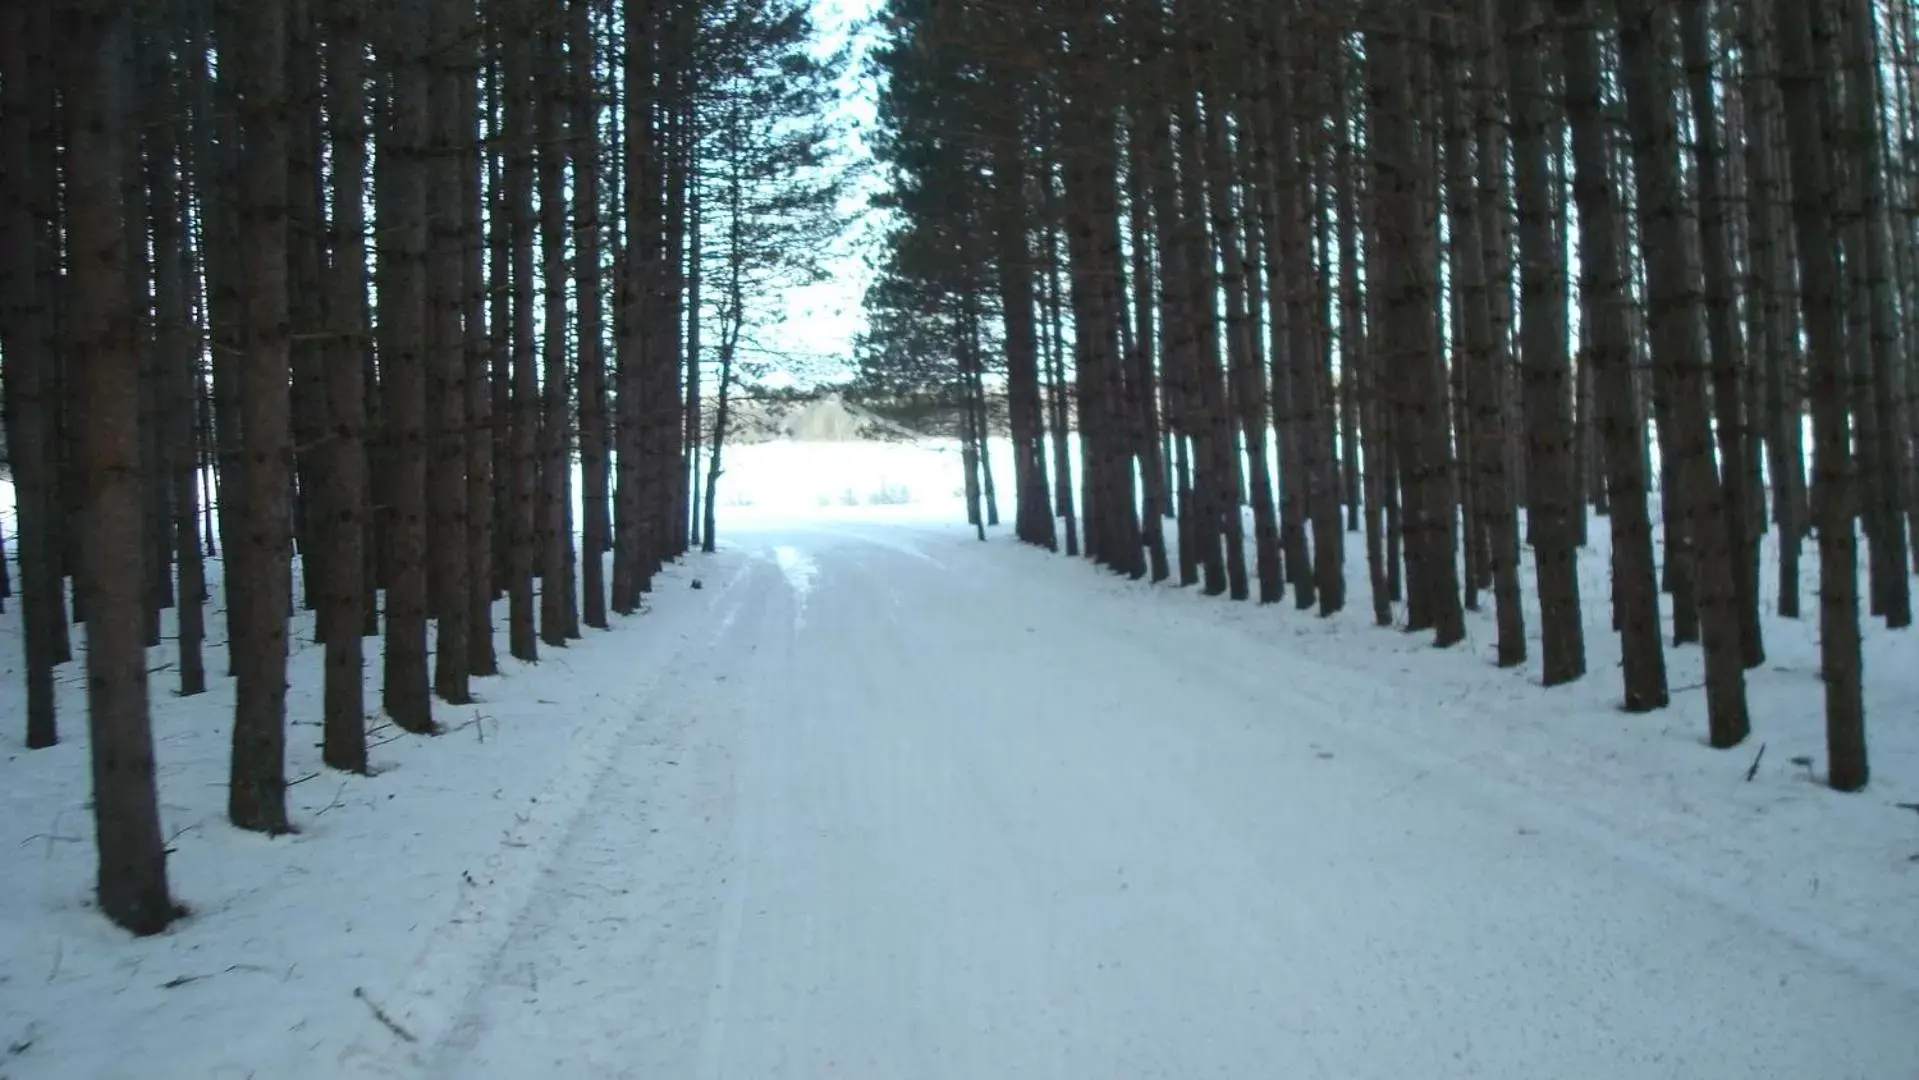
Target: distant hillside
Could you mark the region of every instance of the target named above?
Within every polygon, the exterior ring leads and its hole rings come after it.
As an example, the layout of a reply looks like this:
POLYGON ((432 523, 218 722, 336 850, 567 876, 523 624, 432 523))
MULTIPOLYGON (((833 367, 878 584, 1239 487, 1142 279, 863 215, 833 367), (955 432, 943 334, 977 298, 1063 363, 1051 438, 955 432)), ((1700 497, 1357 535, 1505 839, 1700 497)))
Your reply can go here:
MULTIPOLYGON (((787 395, 752 397, 730 402, 729 441, 747 444, 785 439, 813 442, 884 441, 914 441, 932 434, 898 423, 860 405, 848 402, 838 393, 830 391, 811 396, 787 395)), ((712 402, 707 403, 707 424, 713 421, 712 402)))

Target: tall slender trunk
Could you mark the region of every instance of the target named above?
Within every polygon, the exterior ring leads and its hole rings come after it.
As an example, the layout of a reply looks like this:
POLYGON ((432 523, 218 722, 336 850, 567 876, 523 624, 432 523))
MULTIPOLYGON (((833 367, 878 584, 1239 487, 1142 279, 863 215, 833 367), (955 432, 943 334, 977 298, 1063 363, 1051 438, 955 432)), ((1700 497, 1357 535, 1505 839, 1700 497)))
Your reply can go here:
POLYGON ((723 454, 730 418, 731 394, 734 378, 734 363, 742 329, 744 296, 741 238, 742 214, 740 180, 736 173, 729 178, 727 191, 729 240, 726 249, 728 258, 726 281, 720 307, 720 333, 715 414, 705 479, 705 514, 701 550, 707 553, 716 552, 717 485, 723 470, 723 454))
MULTIPOLYGON (((615 456, 613 611, 623 614, 636 613, 644 587, 647 533, 644 523, 646 470, 643 460, 647 373, 651 278, 648 246, 652 236, 646 217, 650 204, 646 194, 652 155, 653 101, 652 31, 659 0, 623 0, 625 26, 622 130, 624 238, 618 294, 615 456)), ((702 546, 712 551, 710 535, 702 546)))
POLYGON ((538 659, 533 581, 538 569, 536 501, 540 415, 536 369, 534 302, 534 222, 532 212, 538 100, 530 9, 517 3, 512 10, 517 17, 508 27, 503 68, 503 93, 510 158, 506 170, 506 203, 511 239, 512 339, 507 389, 510 430, 504 466, 509 508, 505 545, 510 655, 529 663, 538 659))
POLYGON ((383 702, 388 715, 404 730, 424 733, 434 731, 426 642, 428 606, 426 527, 426 408, 428 356, 428 259, 430 92, 433 76, 424 5, 434 0, 412 0, 406 16, 389 20, 387 45, 395 68, 390 105, 391 193, 380 205, 379 235, 390 248, 391 275, 381 282, 382 324, 391 324, 391 338, 382 341, 380 405, 387 436, 386 460, 381 463, 387 501, 386 566, 386 631, 383 702))
POLYGON ((1713 103, 1713 52, 1706 4, 1678 4, 1679 28, 1690 104, 1698 191, 1700 244, 1714 417, 1720 461, 1734 616, 1744 667, 1755 668, 1765 659, 1758 609, 1758 553, 1752 528, 1746 463, 1750 449, 1749 403, 1744 400, 1746 361, 1737 323, 1731 232, 1733 222, 1728 181, 1720 174, 1724 157, 1713 103))
POLYGON ((1368 33, 1368 66, 1375 121, 1373 150, 1384 273, 1385 312, 1380 349, 1399 390, 1397 420, 1407 426, 1396 438, 1401 475, 1404 479, 1409 598, 1408 629, 1433 628, 1435 646, 1446 647, 1463 640, 1465 632, 1458 573, 1455 515, 1449 498, 1450 442, 1445 424, 1445 390, 1432 322, 1436 285, 1421 222, 1423 200, 1416 178, 1421 174, 1409 72, 1413 48, 1424 43, 1421 12, 1401 15, 1399 24, 1368 33))
POLYGON ((462 361, 464 371, 465 543, 467 548, 465 593, 468 675, 487 676, 499 673, 493 623, 495 500, 493 410, 490 369, 506 314, 498 288, 505 284, 504 275, 488 276, 488 256, 492 248, 482 217, 484 175, 482 153, 489 164, 496 155, 482 146, 481 63, 479 48, 467 42, 460 57, 459 106, 462 115, 459 196, 461 204, 460 247, 464 279, 462 361))
POLYGON ((1842 239, 1857 317, 1864 327, 1863 341, 1854 343, 1855 384, 1866 387, 1866 407, 1859 411, 1860 494, 1868 544, 1868 571, 1873 613, 1882 615, 1890 628, 1903 628, 1913 623, 1905 510, 1911 499, 1909 436, 1904 364, 1892 278, 1893 261, 1881 140, 1882 111, 1878 84, 1882 65, 1873 24, 1875 5, 1871 0, 1847 0, 1831 7, 1825 17, 1836 26, 1843 77, 1843 119, 1837 116, 1846 146, 1836 147, 1846 167, 1846 206, 1857 213, 1842 239))
POLYGON ((576 233, 578 411, 582 473, 582 619, 588 627, 607 629, 605 554, 610 547, 608 438, 601 257, 600 140, 598 126, 600 111, 595 65, 597 53, 591 20, 594 4, 589 0, 571 0, 569 7, 573 79, 574 174, 576 233))
POLYGON ((41 260, 49 256, 39 241, 35 204, 54 164, 36 129, 50 142, 54 99, 49 70, 55 42, 50 10, 30 10, 27 5, 0 5, 0 158, 10 163, 0 174, 0 274, 0 342, 8 455, 16 497, 16 538, 25 651, 26 746, 38 750, 58 743, 53 671, 60 658, 57 635, 64 626, 64 595, 59 524, 62 507, 57 488, 58 450, 53 420, 57 407, 57 351, 50 347, 51 317, 42 283, 41 260))
MULTIPOLYGON (((702 233, 703 211, 702 184, 690 181, 687 194, 688 216, 686 263, 686 359, 685 468, 689 490, 689 544, 704 547, 704 525, 703 496, 699 479, 704 423, 702 392, 703 353, 702 349, 704 261, 702 233)), ((699 165, 697 132, 688 131, 687 172, 697 178, 699 165)))
POLYGON ((1784 101, 1800 291, 1807 341, 1806 369, 1814 432, 1812 514, 1819 542, 1821 671, 1825 689, 1829 785, 1849 792, 1866 786, 1870 773, 1865 737, 1857 583, 1858 568, 1846 379, 1848 364, 1833 206, 1836 193, 1829 164, 1834 111, 1830 99, 1831 13, 1815 0, 1776 0, 1780 91, 1784 101))
MULTIPOLYGON (((1446 151, 1455 288, 1460 299, 1462 355, 1455 362, 1461 365, 1470 433, 1465 442, 1470 461, 1473 503, 1484 538, 1494 587, 1497 629, 1496 661, 1501 668, 1524 663, 1527 650, 1518 582, 1518 531, 1502 456, 1507 437, 1497 375, 1484 242, 1485 223, 1480 220, 1485 188, 1498 189, 1500 164, 1483 154, 1472 105, 1460 91, 1460 80, 1441 73, 1449 137, 1446 151)), ((1453 7, 1456 22, 1440 30, 1454 65, 1462 75, 1468 62, 1478 69, 1481 83, 1490 83, 1492 52, 1489 39, 1482 48, 1476 13, 1481 0, 1464 0, 1453 7)))
POLYGON ((170 551, 165 529, 168 476, 163 457, 164 442, 159 439, 157 351, 153 346, 152 305, 152 269, 149 262, 149 207, 144 165, 147 131, 156 120, 151 99, 136 84, 144 66, 142 57, 153 49, 148 20, 135 17, 122 41, 123 63, 130 76, 121 81, 121 90, 127 97, 120 172, 121 220, 127 235, 127 276, 130 301, 134 311, 136 339, 140 342, 138 437, 142 481, 141 548, 144 593, 143 622, 146 644, 150 648, 161 644, 160 613, 171 602, 170 551))
POLYGON ((328 766, 353 773, 367 771, 363 626, 368 593, 365 571, 366 482, 364 369, 359 356, 366 331, 365 214, 363 199, 367 133, 363 84, 364 0, 327 0, 323 24, 329 38, 327 84, 330 106, 332 167, 331 274, 329 311, 333 331, 326 356, 325 411, 329 442, 323 474, 321 541, 329 552, 329 568, 320 613, 326 647, 324 692, 323 759, 328 766))
MULTIPOLYGON (((200 377, 201 341, 193 310, 193 267, 183 209, 187 200, 181 158, 186 115, 178 84, 161 49, 147 57, 150 84, 160 97, 150 160, 155 268, 156 344, 164 387, 160 415, 170 482, 170 514, 177 575, 176 606, 179 694, 188 697, 207 689, 203 655, 205 572, 198 536, 200 509, 195 423, 200 377)), ((30 628, 45 614, 35 614, 27 620, 30 628)), ((21 536, 32 535, 22 521, 21 536)), ((23 557, 23 568, 32 565, 23 557)))
MULTIPOLYGON (((1224 302, 1229 401, 1236 420, 1234 435, 1244 440, 1247 463, 1247 491, 1254 521, 1255 570, 1261 603, 1275 603, 1282 595, 1278 521, 1266 450, 1265 384, 1247 300, 1250 262, 1231 191, 1234 181, 1234 160, 1225 123, 1231 104, 1218 74, 1221 64, 1204 64, 1200 69, 1205 118, 1202 122, 1205 171, 1189 180, 1204 193, 1210 214, 1212 248, 1204 254, 1209 262, 1217 258, 1221 271, 1219 283, 1224 302)), ((1244 570, 1230 575, 1232 599, 1246 599, 1250 591, 1244 570)), ((1223 21, 1214 19, 1202 32, 1221 41, 1223 21)))
POLYGON ((566 71, 561 54, 561 36, 553 18, 542 18, 539 38, 535 94, 540 216, 542 298, 544 302, 539 395, 538 482, 534 532, 540 581, 539 640, 551 648, 567 645, 567 590, 572 539, 566 524, 566 478, 570 470, 568 405, 570 385, 567 361, 567 302, 565 161, 569 155, 568 133, 565 129, 566 71))
POLYGON ((1762 351, 1767 437, 1778 555, 1777 612, 1791 619, 1800 616, 1800 549, 1805 530, 1805 475, 1801 400, 1797 380, 1789 376, 1799 351, 1796 333, 1789 336, 1786 298, 1791 282, 1791 256, 1786 207, 1786 178, 1781 175, 1775 138, 1779 106, 1769 4, 1744 4, 1739 10, 1739 49, 1743 57, 1741 85, 1746 111, 1747 249, 1749 344, 1762 351))
MULTIPOLYGON (((1159 350, 1154 315, 1154 272, 1151 242, 1153 231, 1148 223, 1150 208, 1138 119, 1128 141, 1127 197, 1132 256, 1133 313, 1137 328, 1128 376, 1134 388, 1141 435, 1141 474, 1145 491, 1141 524, 1145 534, 1152 582, 1166 581, 1170 574, 1162 521, 1171 512, 1166 454, 1163 447, 1163 430, 1158 402, 1162 380, 1155 377, 1155 355, 1159 350)), ((1048 546, 1054 545, 1051 512, 1045 517, 1048 546)), ((1036 463, 1039 484, 1045 484, 1043 464, 1036 463)), ((1033 454, 1040 454, 1037 434, 1033 454)))
POLYGON ((157 798, 143 625, 142 499, 138 439, 140 350, 126 279, 127 253, 117 182, 124 137, 123 43, 130 30, 126 9, 114 3, 76 2, 60 11, 55 24, 66 75, 63 98, 69 123, 65 160, 72 260, 71 353, 75 387, 88 420, 78 431, 79 470, 85 478, 81 582, 90 614, 85 664, 97 853, 97 897, 104 914, 134 934, 156 934, 181 913, 170 897, 157 798))
POLYGON ((463 151, 463 85, 470 83, 462 39, 468 29, 460 0, 427 0, 432 4, 429 29, 433 68, 428 89, 430 120, 427 192, 429 280, 428 395, 433 425, 427 434, 432 466, 428 479, 433 546, 428 555, 437 569, 433 605, 437 623, 433 689, 448 704, 470 704, 470 556, 468 521, 467 367, 465 222, 466 206, 463 177, 469 156, 463 151))
MULTIPOLYGON (((1653 0, 1615 0, 1620 20, 1619 51, 1634 157, 1638 219, 1648 278, 1647 306, 1654 361, 1667 372, 1672 402, 1674 469, 1683 487, 1679 504, 1693 570, 1705 658, 1710 740, 1718 749, 1738 745, 1750 732, 1735 585, 1737 551, 1731 543, 1732 528, 1713 452, 1704 358, 1700 353, 1700 283, 1687 244, 1686 198, 1679 171, 1678 123, 1673 103, 1666 8, 1653 0)), ((1737 474, 1740 458, 1728 457, 1727 470, 1737 474)), ((1668 553, 1673 550, 1673 532, 1668 529, 1668 553)))
MULTIPOLYGON (((1046 248, 1045 303, 1048 345, 1049 397, 1052 414, 1052 454, 1054 474, 1055 511, 1062 520, 1064 528, 1064 551, 1070 558, 1080 555, 1078 520, 1075 510, 1072 461, 1073 407, 1069 401, 1064 368, 1063 317, 1061 298, 1060 268, 1055 231, 1049 226, 1044 228, 1042 242, 1046 248)), ((1050 191, 1051 179, 1046 182, 1050 191)))
MULTIPOLYGON (((1573 193, 1580 223, 1581 295, 1593 322, 1591 356, 1600 393, 1611 505, 1615 617, 1622 640, 1625 710, 1637 712, 1665 707, 1668 695, 1650 522, 1648 517, 1640 405, 1631 370, 1632 332, 1628 319, 1629 287, 1618 238, 1619 211, 1612 184, 1601 109, 1599 58, 1590 0, 1555 0, 1565 75, 1565 97, 1574 161, 1573 193)), ((1521 93, 1516 76, 1512 93, 1521 93)))
POLYGON ((1018 108, 1010 108, 996 121, 1011 130, 997 132, 992 145, 996 172, 1002 177, 992 207, 999 220, 996 228, 999 300, 1005 336, 1009 420, 1013 457, 1017 536, 1024 542, 1050 548, 1057 546, 1043 459, 1038 357, 1034 318, 1033 267, 1029 251, 1030 235, 1026 219, 1026 179, 1024 150, 1018 143, 1021 129, 1018 108))
MULTIPOLYGON (((293 461, 292 516, 294 550, 298 557, 301 605, 306 611, 319 608, 330 556, 319 539, 321 509, 318 503, 324 425, 325 261, 323 226, 327 202, 322 172, 321 87, 318 44, 321 38, 315 26, 314 0, 287 0, 288 37, 286 71, 288 169, 287 198, 288 283, 293 461)), ((315 634, 323 638, 324 628, 316 619, 315 634)))
POLYGON ((236 827, 274 834, 290 830, 285 804, 285 743, 291 542, 288 499, 291 477, 288 311, 288 102, 286 94, 287 0, 257 0, 243 8, 240 40, 241 132, 244 149, 239 170, 240 232, 244 237, 246 352, 239 407, 241 457, 236 473, 245 504, 243 576, 229 582, 229 602, 236 610, 235 703, 228 813, 236 827))
POLYGON ((1323 245, 1316 245, 1324 221, 1323 184, 1314 185, 1314 176, 1322 171, 1325 159, 1320 119, 1324 111, 1314 28, 1306 23, 1288 35, 1296 55, 1292 64, 1301 114, 1307 119, 1299 134, 1300 174, 1291 199, 1299 205, 1289 219, 1299 235, 1298 286, 1289 316, 1300 361, 1294 372, 1300 383, 1296 392, 1301 472, 1306 483, 1304 511, 1312 532, 1310 583, 1300 564, 1302 583, 1294 595, 1302 607, 1315 598, 1322 618, 1337 613, 1345 606, 1344 545, 1340 527, 1338 455, 1336 451, 1329 335, 1330 263, 1323 245))

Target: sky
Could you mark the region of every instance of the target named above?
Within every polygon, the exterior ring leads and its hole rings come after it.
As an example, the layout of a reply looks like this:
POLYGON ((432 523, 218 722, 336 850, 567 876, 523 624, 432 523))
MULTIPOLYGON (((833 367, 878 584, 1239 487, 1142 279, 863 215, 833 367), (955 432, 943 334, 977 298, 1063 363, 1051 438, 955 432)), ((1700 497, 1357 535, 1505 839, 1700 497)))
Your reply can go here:
MULTIPOLYGON (((852 214, 852 225, 829 264, 833 277, 827 283, 791 290, 782 297, 783 319, 762 334, 775 373, 761 381, 770 386, 804 385, 852 374, 852 339, 866 324, 860 305, 870 276, 861 253, 878 238, 877 223, 865 202, 881 186, 878 175, 868 175, 845 207, 852 214)), ((860 29, 880 7, 880 0, 815 0, 812 11, 821 35, 818 51, 823 58, 851 40, 856 45, 852 63, 841 77, 843 113, 851 127, 849 153, 867 156, 864 135, 876 121, 877 83, 860 76, 865 48, 876 38, 872 29, 860 29)))

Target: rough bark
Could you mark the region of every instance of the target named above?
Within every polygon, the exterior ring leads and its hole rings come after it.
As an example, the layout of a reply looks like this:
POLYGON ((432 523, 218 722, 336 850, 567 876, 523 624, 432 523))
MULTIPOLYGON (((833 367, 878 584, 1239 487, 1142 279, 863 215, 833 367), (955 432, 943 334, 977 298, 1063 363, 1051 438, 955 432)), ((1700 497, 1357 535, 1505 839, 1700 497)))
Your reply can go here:
POLYGON ((1829 785, 1844 792, 1865 787, 1870 774, 1866 745, 1857 585, 1858 564, 1847 396, 1847 361, 1843 300, 1833 210, 1836 193, 1829 162, 1833 112, 1830 96, 1831 16, 1816 0, 1778 0, 1776 5, 1779 57, 1779 85, 1784 102, 1801 304, 1807 340, 1806 371, 1812 413, 1814 445, 1812 511, 1820 555, 1820 616, 1821 672, 1825 689, 1829 785))
POLYGON ((431 57, 425 35, 428 0, 409 0, 403 15, 389 21, 386 46, 395 68, 390 104, 392 193, 379 207, 381 218, 377 232, 392 263, 390 301, 382 287, 382 324, 391 324, 381 357, 380 418, 386 429, 386 459, 380 463, 387 509, 384 552, 386 567, 386 610, 383 699, 386 712, 401 729, 421 733, 434 731, 426 641, 428 613, 426 527, 426 408, 428 351, 428 151, 430 128, 431 57))
POLYGON ((240 828, 273 834, 290 831, 285 804, 285 750, 289 598, 291 563, 288 498, 292 461, 288 305, 288 102, 286 94, 287 0, 255 0, 242 9, 239 41, 240 123, 243 151, 238 175, 244 275, 246 348, 239 404, 241 457, 234 472, 245 504, 239 534, 246 551, 241 577, 229 581, 229 607, 235 610, 235 701, 228 817, 240 828))
POLYGON ((462 41, 467 29, 462 0, 431 0, 429 40, 433 66, 428 90, 430 121, 426 211, 429 249, 427 392, 433 424, 427 438, 432 467, 428 478, 433 544, 429 557, 435 566, 433 607, 436 626, 433 678, 435 693, 448 704, 470 704, 470 552, 468 530, 467 368, 465 219, 463 87, 470 79, 462 41))
MULTIPOLYGON (((1650 0, 1618 0, 1620 66, 1633 149, 1639 231, 1647 264, 1647 313, 1654 363, 1666 371, 1671 395, 1673 468, 1681 484, 1681 529, 1690 545, 1706 671, 1706 691, 1711 745, 1718 748, 1737 746, 1750 732, 1735 580, 1743 571, 1736 566, 1731 524, 1718 470, 1714 465, 1705 358, 1701 353, 1702 288, 1689 249, 1688 207, 1679 169, 1678 120, 1674 107, 1667 8, 1650 0)), ((1737 474, 1739 457, 1728 458, 1728 471, 1737 474)), ((1673 551, 1674 533, 1668 529, 1668 553, 1673 551)))
POLYGON ((165 459, 170 481, 168 495, 177 584, 175 592, 179 694, 190 697, 207 689, 203 652, 204 629, 205 571, 198 535, 200 508, 195 422, 200 380, 201 336, 193 315, 194 269, 182 207, 186 201, 181 159, 187 115, 178 84, 161 49, 146 58, 150 91, 157 96, 159 120, 153 127, 149 169, 155 266, 156 348, 162 379, 161 436, 167 445, 165 459))
POLYGON ((1606 449, 1613 549, 1614 615, 1622 641, 1625 710, 1637 713, 1666 706, 1668 696, 1650 521, 1648 515, 1640 406, 1631 371, 1632 330, 1628 317, 1628 283, 1618 238, 1619 209, 1611 179, 1601 106, 1598 50, 1590 0, 1555 0, 1565 79, 1565 98, 1574 158, 1573 195, 1580 223, 1581 291, 1592 326, 1589 362, 1594 364, 1604 418, 1600 433, 1606 449))
POLYGON ((534 223, 532 211, 538 106, 534 67, 537 61, 529 37, 532 31, 527 9, 516 5, 505 48, 503 87, 509 150, 506 178, 511 254, 512 340, 508 385, 510 430, 505 455, 507 526, 505 581, 508 598, 509 653, 517 659, 531 663, 539 657, 533 582, 539 563, 536 504, 540 416, 536 368, 534 304, 534 223))
POLYGON ((600 145, 597 126, 601 110, 595 79, 596 42, 592 32, 590 0, 572 0, 569 6, 574 83, 572 124, 580 136, 575 145, 576 262, 578 321, 578 413, 582 475, 582 618, 587 627, 607 628, 605 553, 610 546, 607 406, 601 262, 600 145))
POLYGON ((571 538, 565 525, 566 511, 565 483, 568 471, 570 381, 567 360, 567 207, 565 189, 565 164, 570 152, 565 122, 567 76, 560 52, 561 39, 553 19, 543 19, 539 42, 536 113, 544 333, 541 348, 539 459, 535 535, 540 582, 539 629, 541 643, 554 648, 566 646, 567 610, 565 582, 569 576, 571 538))
MULTIPOLYGON (((1447 154, 1455 288, 1460 298, 1462 355, 1456 353, 1456 363, 1463 366, 1464 395, 1470 426, 1466 445, 1471 458, 1473 502, 1485 537, 1494 586, 1497 629, 1496 661, 1500 667, 1516 666, 1526 659, 1525 625, 1518 584, 1518 531, 1503 459, 1506 434, 1494 358, 1493 327, 1480 214, 1484 187, 1497 187, 1500 164, 1474 155, 1478 141, 1473 114, 1456 78, 1443 78, 1449 127, 1447 154)), ((1471 32, 1478 0, 1467 0, 1454 8, 1458 23, 1441 31, 1461 74, 1470 58, 1481 80, 1490 79, 1490 50, 1474 50, 1479 35, 1471 32)))
POLYGON ((57 488, 58 450, 53 420, 56 409, 56 352, 50 346, 51 316, 42 284, 42 250, 35 207, 38 191, 55 164, 42 153, 34 134, 53 125, 49 53, 54 43, 48 12, 11 4, 0 6, 0 157, 10 164, 0 174, 0 281, 0 342, 8 456, 16 498, 16 555, 20 570, 19 595, 24 634, 27 746, 33 750, 53 746, 58 740, 53 672, 60 659, 57 634, 64 625, 64 597, 59 520, 62 504, 57 488))
POLYGON ((1707 4, 1679 4, 1679 26, 1694 139, 1700 244, 1712 394, 1724 500, 1723 510, 1732 578, 1732 597, 1743 666, 1754 669, 1765 660, 1758 610, 1758 557, 1745 464, 1750 452, 1750 403, 1745 400, 1745 354, 1737 323, 1729 181, 1722 174, 1723 158, 1717 112, 1712 106, 1714 73, 1707 4))
POLYGON ((329 767, 351 772, 367 771, 363 626, 367 613, 365 538, 367 501, 364 368, 359 357, 366 334, 365 215, 363 188, 367 131, 363 83, 364 0, 327 0, 323 18, 329 37, 327 81, 331 123, 332 184, 330 314, 333 327, 326 358, 325 415, 329 439, 320 504, 324 509, 321 541, 328 548, 330 564, 320 612, 326 646, 324 687, 323 760, 329 767))
POLYGON ((1426 249, 1419 178, 1422 171, 1411 99, 1409 39, 1423 43, 1421 13, 1409 11, 1392 26, 1368 33, 1368 73, 1374 123, 1373 163, 1385 275, 1381 281, 1386 308, 1380 343, 1382 374, 1397 386, 1397 419, 1405 425, 1397 440, 1398 466, 1404 479, 1409 597, 1421 602, 1409 605, 1408 629, 1432 628, 1436 646, 1450 646, 1464 639, 1465 631, 1458 576, 1456 523, 1449 494, 1450 440, 1445 424, 1445 387, 1431 323, 1436 292, 1435 271, 1426 249))
POLYGON ((69 135, 65 165, 73 270, 70 326, 74 385, 89 421, 78 430, 78 470, 85 477, 80 578, 90 619, 85 664, 97 853, 97 895, 103 913, 135 934, 158 934, 181 913, 170 897, 157 800, 143 624, 142 500, 138 437, 140 351, 126 279, 127 253, 117 183, 124 136, 122 43, 128 30, 126 12, 117 4, 75 0, 55 18, 66 76, 64 97, 69 135))

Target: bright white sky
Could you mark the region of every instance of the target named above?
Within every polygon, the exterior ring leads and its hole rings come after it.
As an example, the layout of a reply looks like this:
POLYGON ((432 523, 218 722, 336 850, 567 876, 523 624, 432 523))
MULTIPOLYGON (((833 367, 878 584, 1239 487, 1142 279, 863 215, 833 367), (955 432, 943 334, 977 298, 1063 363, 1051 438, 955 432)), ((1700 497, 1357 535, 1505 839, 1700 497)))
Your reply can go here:
MULTIPOLYGON (((763 345, 777 355, 762 357, 780 370, 764 381, 770 385, 804 384, 852 373, 852 339, 866 325, 860 305, 870 277, 862 255, 878 237, 877 223, 866 209, 868 195, 880 187, 877 176, 869 176, 846 208, 855 214, 854 224, 829 263, 835 278, 825 284, 792 290, 783 297, 784 319, 764 332, 763 345)), ((865 158, 867 152, 864 137, 876 120, 877 84, 860 76, 865 52, 876 37, 870 28, 861 34, 861 26, 878 10, 881 0, 813 0, 814 19, 822 35, 821 55, 828 54, 858 34, 853 63, 840 80, 845 93, 843 108, 852 128, 850 152, 865 158)))

